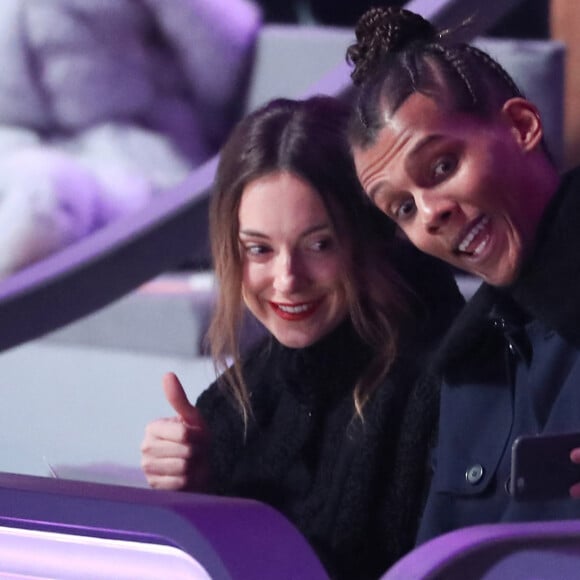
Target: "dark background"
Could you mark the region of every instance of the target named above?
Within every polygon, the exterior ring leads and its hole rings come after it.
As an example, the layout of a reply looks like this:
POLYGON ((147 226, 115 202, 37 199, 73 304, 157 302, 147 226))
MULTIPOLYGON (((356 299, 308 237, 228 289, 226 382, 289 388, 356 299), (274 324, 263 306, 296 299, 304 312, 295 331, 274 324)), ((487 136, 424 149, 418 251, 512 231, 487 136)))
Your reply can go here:
MULTIPOLYGON (((294 23, 302 21, 305 9, 315 22, 321 24, 339 26, 354 26, 361 15, 370 7, 379 5, 400 6, 404 5, 407 1, 395 0, 384 3, 367 0, 256 0, 263 10, 265 22, 294 23)), ((490 36, 516 38, 549 38, 549 0, 525 0, 489 31, 486 35, 490 36)))

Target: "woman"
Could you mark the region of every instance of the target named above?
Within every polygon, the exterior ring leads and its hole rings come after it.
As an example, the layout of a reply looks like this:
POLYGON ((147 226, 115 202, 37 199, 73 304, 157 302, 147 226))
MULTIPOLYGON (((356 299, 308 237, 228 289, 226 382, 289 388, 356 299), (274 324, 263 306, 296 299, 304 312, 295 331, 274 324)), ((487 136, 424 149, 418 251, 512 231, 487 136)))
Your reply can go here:
POLYGON ((428 443, 435 427, 437 392, 427 385, 415 388, 415 381, 430 352, 462 302, 449 271, 384 232, 388 221, 367 201, 358 184, 345 133, 349 111, 342 103, 329 97, 316 97, 303 101, 275 100, 239 123, 221 153, 210 209, 211 242, 220 293, 209 335, 213 356, 223 374, 201 395, 195 407, 189 404, 174 374, 165 378, 166 394, 182 420, 158 420, 148 426, 142 448, 144 471, 151 486, 164 489, 185 489, 253 498, 272 505, 285 515, 304 533, 333 578, 376 578, 413 545, 426 480, 428 443), (270 334, 242 359, 239 337, 245 307, 270 334))
MULTIPOLYGON (((580 225, 580 172, 578 168, 561 178, 545 147, 540 114, 495 60, 468 44, 453 42, 452 35, 441 34, 425 19, 406 10, 374 9, 363 15, 357 27, 357 42, 347 53, 355 68, 351 76, 360 88, 351 135, 357 173, 366 192, 416 247, 485 280, 454 325, 437 356, 437 368, 443 378, 437 464, 419 535, 421 541, 458 527, 491 522, 580 518, 580 504, 567 498, 541 502, 520 502, 511 496, 510 470, 512 444, 519 435, 560 433, 580 430, 580 270, 570 248, 578 248, 580 225)), ((580 462, 580 449, 573 451, 567 461, 580 462)), ((571 489, 571 494, 580 495, 580 485, 571 489)))

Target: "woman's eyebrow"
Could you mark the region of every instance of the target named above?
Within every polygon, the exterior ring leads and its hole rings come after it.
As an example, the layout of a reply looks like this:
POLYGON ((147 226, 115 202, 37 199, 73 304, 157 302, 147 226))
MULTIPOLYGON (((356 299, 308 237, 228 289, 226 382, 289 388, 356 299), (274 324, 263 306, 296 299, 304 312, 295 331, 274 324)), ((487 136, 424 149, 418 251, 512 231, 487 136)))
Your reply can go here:
POLYGON ((239 234, 240 236, 255 237, 266 239, 270 237, 261 232, 255 230, 245 229, 244 230, 240 230, 239 234))
POLYGON ((331 229, 331 227, 330 223, 326 222, 325 223, 319 224, 314 225, 302 232, 301 236, 304 237, 323 230, 330 229, 331 229))
MULTIPOLYGON (((302 232, 301 231, 300 237, 305 237, 314 233, 324 230, 331 229, 331 225, 328 221, 324 223, 318 224, 311 226, 302 232)), ((269 239, 270 236, 256 230, 244 229, 239 232, 239 236, 254 237, 266 239, 269 239)))

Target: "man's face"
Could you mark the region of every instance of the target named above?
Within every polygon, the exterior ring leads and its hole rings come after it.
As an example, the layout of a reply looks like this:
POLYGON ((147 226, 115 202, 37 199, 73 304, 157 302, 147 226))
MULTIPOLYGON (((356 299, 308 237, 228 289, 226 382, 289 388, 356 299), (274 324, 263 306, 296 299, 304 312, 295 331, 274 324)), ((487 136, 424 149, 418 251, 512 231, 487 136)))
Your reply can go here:
POLYGON ((354 147, 353 151, 358 175, 365 190, 381 210, 393 219, 414 245, 423 251, 482 278, 492 285, 505 285, 513 282, 533 241, 539 221, 548 199, 530 189, 526 172, 530 162, 529 143, 522 139, 523 127, 518 115, 538 114, 532 106, 528 111, 525 100, 518 99, 517 104, 524 108, 500 114, 495 121, 483 121, 471 115, 451 112, 424 95, 415 93, 389 118, 374 145, 364 149, 354 147))

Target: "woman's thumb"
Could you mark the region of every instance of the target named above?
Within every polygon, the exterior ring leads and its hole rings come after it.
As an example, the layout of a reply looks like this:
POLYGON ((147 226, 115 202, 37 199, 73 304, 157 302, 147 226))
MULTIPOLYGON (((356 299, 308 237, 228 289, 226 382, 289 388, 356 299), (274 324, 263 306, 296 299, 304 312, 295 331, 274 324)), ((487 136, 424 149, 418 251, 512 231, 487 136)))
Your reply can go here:
POLYGON ((204 429, 204 423, 201 415, 197 408, 190 403, 183 387, 177 376, 171 372, 163 375, 163 386, 166 398, 172 407, 188 427, 204 429))

